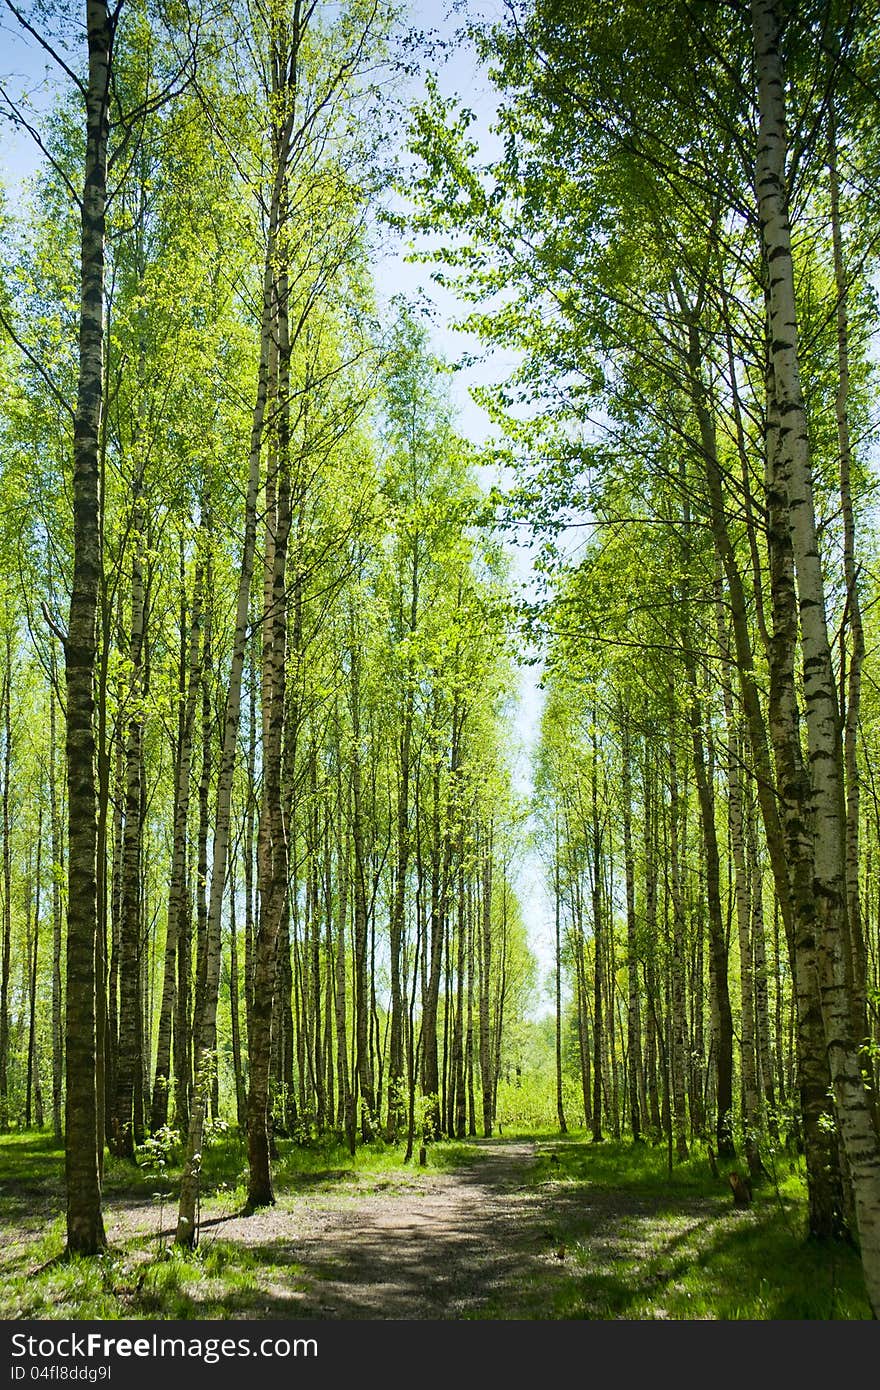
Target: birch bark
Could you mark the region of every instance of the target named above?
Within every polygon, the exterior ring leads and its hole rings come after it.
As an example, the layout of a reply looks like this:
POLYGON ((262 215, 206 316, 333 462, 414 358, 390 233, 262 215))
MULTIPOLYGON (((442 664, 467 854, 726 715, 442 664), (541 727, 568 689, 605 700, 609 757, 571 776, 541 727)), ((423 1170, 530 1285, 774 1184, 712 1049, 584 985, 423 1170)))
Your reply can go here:
POLYGON ((97 792, 95 770, 94 683, 97 640, 96 621, 101 569, 101 522, 99 496, 100 433, 103 403, 105 233, 107 186, 108 107, 115 22, 104 0, 87 0, 88 74, 86 88, 86 151, 81 213, 80 311, 77 396, 73 449, 73 571, 65 655, 68 792, 68 918, 66 972, 66 1135, 67 1249, 72 1253, 91 1255, 105 1247, 99 1160, 104 1138, 98 1134, 96 1015, 97 883, 97 792))
POLYGON ((797 576, 810 789, 810 821, 814 851, 812 892, 816 906, 821 1007, 837 1115, 851 1177, 866 1288, 875 1315, 880 1315, 880 1143, 864 1081, 846 985, 848 932, 845 865, 846 823, 840 718, 827 628, 823 569, 817 541, 810 449, 800 373, 797 316, 786 173, 785 79, 779 49, 779 16, 774 0, 751 0, 759 121, 755 178, 764 255, 768 269, 771 354, 779 429, 775 465, 787 487, 789 525, 797 576))

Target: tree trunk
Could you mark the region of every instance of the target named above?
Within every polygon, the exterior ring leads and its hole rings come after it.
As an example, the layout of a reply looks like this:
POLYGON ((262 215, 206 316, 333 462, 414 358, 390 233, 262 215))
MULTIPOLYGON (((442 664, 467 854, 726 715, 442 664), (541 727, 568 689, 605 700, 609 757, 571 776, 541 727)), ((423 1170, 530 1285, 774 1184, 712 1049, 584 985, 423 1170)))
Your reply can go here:
MULTIPOLYGON (((684 996, 685 990, 684 947, 684 915, 682 898, 679 841, 680 804, 675 746, 675 721, 671 712, 672 726, 670 730, 669 773, 670 798, 669 809, 669 847, 670 893, 672 913, 671 960, 671 1013, 672 1045, 670 1050, 672 1118, 677 1158, 682 1160, 688 1157, 685 1085, 687 1070, 687 1035, 684 996)), ((674 711, 674 691, 670 709, 674 711)))
MULTIPOLYGON (((416 1121, 416 1082, 418 1071, 421 1039, 416 1040, 415 1023, 415 1007, 419 984, 420 970, 424 970, 423 953, 426 931, 424 896, 424 866, 421 837, 421 819, 416 819, 416 882, 415 899, 416 921, 416 937, 412 970, 412 987, 409 997, 407 1011, 407 1043, 406 1050, 408 1105, 407 1141, 404 1159, 408 1163, 413 1155, 416 1121)), ((416 779, 415 800, 416 807, 420 802, 420 780, 417 769, 416 779)), ((425 1154, 423 1132, 421 1154, 425 1154)))
POLYGON ((450 1110, 449 1132, 459 1139, 465 1138, 466 1118, 465 1064, 464 1034, 465 1028, 465 999, 467 935, 466 888, 464 869, 460 862, 457 877, 456 931, 457 949, 455 1013, 454 1018, 452 1044, 450 1110))
POLYGON ((77 398, 73 450, 73 569, 65 660, 66 688, 66 745, 68 776, 68 910, 66 1012, 66 1139, 67 1251, 90 1256, 104 1248, 99 1156, 104 1140, 98 1131, 96 1028, 96 958, 98 923, 97 872, 97 791, 95 777, 94 686, 96 651, 96 617, 102 561, 99 492, 99 445, 103 399, 105 227, 109 89, 115 23, 104 0, 87 0, 88 76, 86 90, 86 139, 84 185, 81 206, 81 288, 77 398))
POLYGON ((744 801, 741 766, 744 752, 742 732, 734 713, 728 634, 721 601, 719 577, 716 607, 716 625, 722 661, 722 682, 728 749, 726 770, 728 790, 728 821, 734 872, 734 890, 740 963, 740 992, 741 1010, 740 1049, 743 1102, 744 1147, 750 1175, 756 1179, 762 1171, 758 1146, 760 1119, 757 1060, 758 1054, 755 1037, 754 968, 752 949, 752 906, 747 870, 744 801))
POLYGON ((144 520, 140 483, 136 480, 131 517, 131 543, 133 547, 131 585, 131 618, 128 655, 131 669, 128 693, 129 718, 126 747, 125 806, 122 852, 122 892, 119 963, 119 1037, 116 1068, 116 1089, 112 1130, 114 1154, 134 1163, 136 1135, 133 1122, 136 1075, 141 1065, 138 1031, 140 1011, 141 929, 141 820, 143 777, 143 652, 145 607, 143 566, 144 520))
MULTIPOLYGON (((112 757, 112 739, 108 731, 109 671, 115 633, 110 588, 102 564, 99 584, 97 668, 95 675, 97 742, 97 798, 96 877, 97 909, 96 959, 96 1076, 98 1151, 99 1172, 103 1173, 104 1142, 111 1143, 115 1111, 118 1016, 111 1016, 118 1003, 115 994, 111 1000, 109 957, 115 943, 117 975, 119 963, 119 932, 121 917, 122 858, 122 777, 124 746, 122 738, 117 735, 119 754, 115 820, 120 832, 114 847, 114 870, 117 880, 108 887, 108 830, 110 815, 112 757), (114 942, 108 944, 108 925, 115 936, 114 942), (116 919, 111 923, 111 906, 116 908, 116 919), (115 889, 117 896, 111 905, 111 893, 115 889)), ((100 444, 99 514, 103 512, 106 482, 107 416, 105 411, 100 444)), ((119 591, 119 631, 123 630, 121 587, 119 591)), ((121 698, 123 685, 120 673, 119 692, 121 698)))
POLYGON ((773 0, 752 0, 759 120, 756 166, 756 184, 764 253, 769 272, 769 319, 775 400, 781 421, 774 465, 787 488, 789 518, 798 585, 814 851, 812 892, 816 903, 819 934, 818 960, 823 1021, 838 1119, 851 1176, 866 1287, 874 1313, 880 1317, 880 1143, 861 1071, 858 1040, 853 1037, 851 1004, 846 990, 848 936, 845 864, 846 826, 840 720, 826 620, 824 582, 817 539, 807 422, 801 388, 796 305, 785 170, 787 147, 783 74, 779 51, 778 15, 773 0))
POLYGON ((346 842, 341 793, 337 809, 337 931, 335 961, 335 996, 334 1000, 336 1027, 338 1095, 339 1099, 338 1120, 344 1129, 350 1153, 355 1152, 356 1120, 348 1066, 347 1029, 346 945, 348 922, 348 875, 349 847, 346 842))
POLYGON ((763 1173, 758 1144, 760 1124, 754 993, 754 965, 752 947, 752 909, 746 867, 742 788, 740 780, 738 731, 732 721, 728 727, 729 750, 728 761, 728 811, 735 880, 735 900, 740 968, 740 1059, 742 1082, 744 1147, 750 1175, 754 1180, 763 1173))
POLYGON ((476 976, 475 967, 475 938, 477 930, 476 892, 474 882, 468 884, 467 909, 467 1001, 464 1066, 467 1088, 468 1136, 475 1137, 477 1132, 474 1079, 474 1052, 473 993, 476 976))
MULTIPOLYGON (((43 808, 41 803, 38 812, 38 821, 35 870, 33 896, 33 915, 32 950, 28 955, 30 970, 28 1010, 29 1015, 28 1028, 26 1090, 26 1129, 31 1127, 32 1101, 36 1093, 37 1127, 42 1128, 42 1106, 37 1059, 36 1014, 38 968, 41 866, 43 818, 43 808)), ((30 901, 25 911, 30 914, 30 901)), ((32 894, 28 891, 29 900, 32 894)))
POLYGON ((10 1030, 9 1009, 9 987, 11 967, 11 884, 10 799, 12 738, 11 721, 11 699, 12 665, 11 636, 7 630, 5 641, 5 667, 2 696, 4 729, 4 761, 2 811, 3 823, 3 902, 2 953, 0 957, 0 1133, 9 1129, 9 1111, 8 1088, 10 1030))
POLYGON ((627 936, 627 1012, 628 1088, 630 1127, 634 1144, 641 1142, 642 1110, 644 1096, 639 985, 638 977, 639 951, 635 899, 635 864, 632 839, 632 781, 630 729, 628 712, 624 712, 622 719, 622 767, 623 835, 627 936))
POLYGON ((335 1045, 335 959, 332 842, 332 816, 328 809, 323 825, 324 855, 323 891, 325 932, 323 945, 324 957, 323 976, 325 1029, 323 1051, 323 1068, 326 1085, 326 1103, 328 1124, 333 1128, 337 1111, 335 1060, 339 1050, 335 1045))
MULTIPOLYGON (((705 1138, 706 1117, 717 1103, 717 1080, 714 1085, 711 1071, 706 1067, 704 1030, 705 968, 705 934, 703 927, 706 917, 706 845, 701 842, 699 856, 699 885, 695 904, 690 914, 693 939, 691 957, 690 988, 690 1012, 691 1062, 689 1080, 690 1138, 705 1138)), ((710 1044, 710 1055, 713 1060, 717 1058, 720 1019, 715 974, 715 960, 710 948, 709 957, 710 1044)), ((707 779, 710 785, 714 783, 711 755, 708 760, 707 779)), ((686 863, 686 854, 683 848, 682 858, 686 863)))
POLYGON ((430 1125, 431 1137, 436 1137, 442 1129, 437 1026, 443 951, 446 868, 441 848, 442 839, 440 805, 441 773, 440 759, 432 748, 434 759, 431 783, 431 842, 430 861, 431 883, 429 943, 426 943, 427 979, 422 1002, 422 1068, 421 1087, 424 1096, 433 1098, 426 1121, 430 1125))
POLYGON ((656 781, 652 756, 646 740, 644 755, 642 787, 644 810, 644 824, 643 833, 645 873, 645 938, 647 946, 647 958, 645 964, 645 992, 647 1009, 645 1058, 647 1111, 655 1143, 662 1136, 662 1121, 657 1080, 657 1067, 659 1044, 656 1010, 658 997, 657 990, 655 957, 657 938, 656 818, 656 781))
POLYGON ((594 954, 593 965, 593 1048, 592 1142, 598 1143, 603 1141, 602 1124, 603 1100, 602 1092, 603 1028, 603 1000, 602 977, 604 954, 602 910, 601 857, 601 836, 598 806, 598 751, 596 729, 597 723, 594 710, 591 769, 591 805, 592 813, 591 838, 592 863, 591 886, 594 954))
POLYGON ((706 889, 714 1003, 717 1020, 716 1055, 716 1143, 719 1156, 728 1158, 734 1155, 732 1132, 733 1031, 728 984, 728 958, 720 895, 720 862, 715 821, 714 796, 707 773, 703 745, 701 704, 696 693, 696 677, 692 667, 689 673, 692 694, 690 708, 690 717, 695 771, 706 860, 706 889))
MULTIPOLYGON (((607 937, 605 987, 606 1011, 605 1037, 606 1041, 606 1075, 610 1075, 610 1106, 612 1137, 617 1143, 621 1137, 620 1091, 618 1055, 615 1034, 615 1024, 617 1016, 617 971, 616 948, 613 925, 611 922, 607 937)), ((611 880, 612 864, 609 858, 609 880, 603 894, 604 901, 613 902, 613 884, 611 880)))
POLYGON ((179 927, 177 958, 177 976, 173 1030, 174 1122, 181 1134, 188 1132, 192 1085, 191 967, 192 959, 192 871, 188 866, 179 927))
POLYGON ((368 936, 365 845, 360 737, 360 654, 357 635, 353 632, 350 648, 351 713, 352 727, 352 819, 354 938, 354 983, 356 1066, 357 1085, 361 1100, 361 1129, 363 1141, 367 1142, 372 1136, 376 1102, 375 1098, 369 1030, 368 936))
POLYGON ((554 874, 555 970, 555 1057, 557 1121, 562 1134, 568 1133, 563 1100, 562 1042, 561 975, 561 903, 559 826, 557 813, 555 824, 554 863, 554 874))
POLYGON ((586 974, 582 892, 579 883, 572 879, 573 900, 572 904, 576 991, 577 1025, 585 1127, 592 1126, 592 1068, 588 1019, 588 998, 586 974))
MULTIPOLYGON (((257 881, 260 909, 254 940, 254 966, 247 1122, 249 1171, 247 1211, 274 1203, 271 1175, 268 1108, 272 1018, 277 968, 277 944, 288 893, 289 852, 282 779, 286 706, 287 637, 288 613, 286 569, 291 520, 291 500, 289 436, 290 346, 288 332, 286 270, 267 263, 267 274, 274 268, 277 275, 275 287, 278 342, 278 382, 277 397, 278 443, 277 515, 267 515, 267 559, 271 556, 272 593, 270 610, 264 614, 262 687, 264 728, 263 767, 263 790, 258 838, 257 881)), ((285 185, 282 176, 277 214, 280 235, 284 220, 285 185)), ((286 167, 286 151, 278 151, 279 171, 286 167)))
MULTIPOLYGON (((404 1003, 401 981, 401 953, 405 920, 406 887, 410 853, 410 790, 412 733, 414 706, 414 658, 410 656, 406 669, 402 726, 400 735, 397 807, 397 850, 389 927, 391 993, 386 1140, 391 1143, 395 1139, 403 1116, 402 1091, 404 1084, 403 1049, 404 1003)), ((412 590, 408 632, 409 640, 413 640, 418 621, 418 555, 413 558, 412 590)))
POLYGON ((162 992, 159 1018, 150 1128, 153 1134, 167 1124, 170 1076, 172 1023, 175 1016, 178 955, 181 930, 188 909, 186 873, 188 820, 195 707, 202 676, 200 649, 202 618, 202 564, 200 559, 196 565, 188 645, 185 638, 185 619, 181 613, 181 666, 180 701, 173 815, 172 859, 167 919, 162 992))
MULTIPOLYGON (((428 1117, 434 1138, 440 1134, 445 1124, 445 1101, 446 1049, 444 1045, 444 1082, 442 1086, 438 1061, 438 1041, 437 1034, 440 988, 449 910, 449 888, 452 880, 453 842, 453 822, 457 799, 461 722, 457 697, 453 699, 449 764, 449 786, 445 818, 441 812, 441 768, 438 750, 434 750, 434 772, 432 780, 431 916, 430 943, 427 989, 423 1007, 422 1046, 422 1089, 424 1094, 435 1099, 428 1117)), ((447 1031, 449 991, 444 1015, 444 1039, 447 1031)))
POLYGON ((318 812, 316 756, 313 750, 309 760, 311 765, 311 783, 313 812, 311 857, 312 905, 310 947, 310 984, 312 1001, 311 1012, 313 1021, 312 1068, 314 1079, 316 1130, 320 1136, 326 1124, 327 1106, 326 1083, 324 1067, 324 1036, 321 961, 320 848, 321 835, 318 812))
MULTIPOLYGON (((846 795, 845 875, 849 957, 847 986, 851 997, 856 1043, 867 1048, 870 1035, 867 1007, 867 963, 859 884, 859 833, 860 777, 857 753, 862 669, 866 651, 855 552, 855 528, 851 488, 852 450, 848 412, 849 388, 849 336, 848 285, 844 266, 837 167, 836 128, 833 109, 830 113, 829 146, 829 186, 835 281, 838 358, 838 387, 834 398, 839 454, 839 482, 843 528, 843 560, 851 643, 848 672, 846 666, 845 626, 841 633, 841 708, 844 718, 844 740, 843 749, 846 795)), ((877 1101, 869 1090, 868 1101, 877 1122, 877 1101)))
POLYGON ((53 1133, 58 1142, 63 1136, 62 1113, 63 1088, 62 977, 61 971, 62 941, 61 875, 63 868, 63 857, 57 784, 56 757, 57 736, 55 702, 55 668, 53 651, 50 691, 49 791, 52 868, 52 909, 53 931, 52 982, 52 1099, 53 1133))
MULTIPOLYGON (((201 703, 200 774, 198 788, 198 820, 196 844, 196 876, 195 883, 196 925, 191 1054, 197 1058, 199 1021, 203 1015, 207 975, 208 926, 209 909, 208 846, 210 830, 210 815, 209 808, 214 726, 212 694, 213 656, 213 566, 210 549, 206 559, 204 628, 200 687, 201 703)), ((206 507, 206 527, 211 532, 210 514, 206 507)))
MULTIPOLYGON (((480 971, 479 988, 479 1056, 482 1094, 483 1132, 485 1137, 490 1137, 493 1131, 493 1104, 494 1088, 492 1070, 492 1055, 490 1021, 490 987, 492 963, 492 927, 491 918, 493 882, 493 841, 491 825, 487 833, 487 842, 483 849, 483 858, 480 971)), ((565 1132, 564 1116, 561 1112, 561 1096, 557 1090, 557 1110, 561 1117, 561 1127, 565 1132)))
POLYGON ((224 717, 222 753, 218 776, 211 882, 206 930, 207 946, 206 978, 203 1004, 197 1026, 196 1073, 179 1202, 176 1243, 190 1249, 196 1241, 195 1217, 200 1174, 203 1125, 216 1049, 216 1014, 219 980, 221 915, 229 850, 231 795, 236 757, 251 584, 256 546, 257 500, 268 381, 269 344, 272 328, 273 251, 277 209, 273 207, 263 287, 260 357, 256 400, 252 419, 248 481, 245 508, 245 529, 237 596, 231 667, 224 717))
POLYGON ((230 914, 229 921, 230 943, 229 980, 231 1041, 236 1104, 236 1118, 240 1134, 246 1127, 246 1091, 243 1072, 240 1021, 240 982, 238 952, 238 935, 236 911, 236 870, 235 855, 233 851, 230 872, 230 914))
MULTIPOLYGON (((105 1066, 105 1127, 107 1144, 113 1141, 112 1129, 115 1111, 116 1079, 119 1027, 119 990, 120 942, 122 909, 125 742, 118 735, 115 739, 116 753, 112 799, 110 793, 110 753, 105 750, 104 758, 99 757, 99 799, 103 805, 102 780, 107 779, 107 802, 113 801, 112 832, 112 865, 108 894, 106 866, 101 867, 101 843, 106 841, 106 825, 102 833, 102 816, 99 808, 98 835, 99 890, 103 883, 109 911, 109 958, 106 971, 106 993, 107 1015, 104 1042, 105 1066)), ((116 707, 122 708, 124 697, 123 683, 120 675, 116 707)), ((99 908, 102 903, 99 891, 99 908)))
MULTIPOLYGON (((764 915, 763 866, 759 855, 753 802, 748 801, 746 808, 747 842, 752 912, 751 935, 754 973, 756 1042, 759 1094, 763 1096, 768 1132, 773 1143, 778 1143, 777 1103, 771 1039, 768 975, 764 915)), ((782 987, 777 973, 777 995, 781 1001, 782 987)))
POLYGON ((706 469, 713 540, 721 560, 728 591, 740 692, 746 717, 756 787, 780 913, 783 920, 797 1002, 797 1042, 800 1105, 807 1172, 810 1232, 820 1238, 831 1234, 839 1220, 832 1146, 821 1122, 830 1080, 824 1051, 815 963, 811 855, 805 824, 806 787, 801 758, 798 706, 794 690, 794 652, 797 638, 794 583, 785 494, 773 480, 775 469, 771 464, 778 430, 773 404, 773 387, 768 385, 768 408, 766 416, 767 529, 773 633, 765 648, 770 673, 767 720, 761 706, 742 577, 728 530, 714 425, 699 366, 701 351, 695 323, 691 322, 689 343, 691 388, 706 469), (775 760, 775 773, 768 743, 768 726, 775 760))
POLYGON ((495 1049, 493 1069, 493 1101, 492 1105, 493 1123, 497 1114, 497 1100, 499 1079, 501 1072, 502 1048, 508 988, 508 926, 507 915, 508 893, 507 870, 505 865, 502 881, 498 950, 496 952, 497 968, 494 1003, 494 1031, 495 1049))

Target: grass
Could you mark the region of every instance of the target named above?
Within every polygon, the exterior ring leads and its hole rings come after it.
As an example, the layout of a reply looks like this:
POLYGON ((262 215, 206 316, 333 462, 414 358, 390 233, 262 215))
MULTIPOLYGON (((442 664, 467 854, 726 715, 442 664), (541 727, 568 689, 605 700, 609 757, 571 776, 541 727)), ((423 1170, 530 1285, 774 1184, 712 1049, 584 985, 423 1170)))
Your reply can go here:
POLYGON ((665 1148, 607 1142, 599 1145, 544 1132, 528 1181, 553 1194, 554 1223, 543 1230, 544 1257, 530 1264, 517 1293, 518 1313, 504 1312, 500 1303, 489 1304, 481 1317, 770 1320, 870 1319, 859 1256, 850 1245, 807 1241, 805 1187, 799 1163, 786 1161, 784 1172, 757 1185, 751 1207, 734 1209, 726 1180, 712 1178, 703 1152, 668 1170, 665 1148))
MULTIPOLYGON (((27 1132, 0 1137, 0 1318, 226 1318, 291 1314, 290 1292, 296 1293, 299 1271, 287 1251, 271 1244, 254 1248, 216 1238, 210 1228, 215 1218, 240 1213, 246 1201, 247 1145, 236 1129, 214 1134, 204 1150, 201 1191, 202 1242, 194 1252, 179 1252, 168 1233, 176 1215, 182 1157, 179 1141, 141 1149, 137 1167, 105 1155, 103 1193, 107 1209, 117 1203, 152 1209, 151 1232, 124 1241, 96 1260, 64 1259, 64 1152, 50 1134, 27 1132), (286 1298, 279 1298, 278 1279, 282 1276, 286 1298)), ((343 1189, 352 1203, 359 1195, 392 1194, 408 1185, 419 1172, 417 1155, 404 1167, 403 1148, 376 1139, 350 1153, 344 1141, 330 1136, 304 1143, 280 1139, 272 1172, 279 1209, 292 1209, 305 1193, 343 1189)), ((474 1146, 452 1141, 429 1145, 427 1167, 445 1172, 483 1157, 474 1146)))
MULTIPOLYGON (((805 1240, 805 1189, 800 1165, 786 1158, 776 1179, 757 1186, 752 1206, 735 1210, 725 1180, 712 1178, 703 1153, 675 1166, 669 1177, 664 1148, 616 1143, 590 1144, 585 1135, 530 1129, 538 1153, 523 1177, 540 1216, 522 1230, 520 1275, 487 1301, 475 1317, 531 1319, 869 1319, 858 1254, 848 1246, 814 1244, 805 1240)), ((203 1243, 190 1255, 173 1249, 168 1232, 176 1215, 180 1148, 167 1146, 162 1167, 155 1152, 138 1168, 107 1158, 104 1189, 109 1211, 123 1205, 138 1217, 103 1258, 64 1261, 63 1152, 47 1134, 16 1134, 0 1139, 0 1318, 215 1318, 297 1316, 297 1301, 311 1283, 295 1260, 295 1243, 273 1237, 270 1223, 263 1245, 220 1238, 214 1220, 239 1213, 245 1200, 246 1148, 236 1131, 214 1136, 205 1153, 202 1189, 203 1243)), ((404 1167, 402 1148, 375 1141, 351 1155, 345 1145, 327 1137, 302 1144, 281 1140, 274 1174, 279 1210, 293 1214, 310 1195, 336 1193, 354 1214, 362 1196, 393 1193, 426 1178, 416 1159, 404 1167)), ((428 1146, 428 1170, 448 1171, 485 1160, 485 1146, 449 1141, 428 1146)))

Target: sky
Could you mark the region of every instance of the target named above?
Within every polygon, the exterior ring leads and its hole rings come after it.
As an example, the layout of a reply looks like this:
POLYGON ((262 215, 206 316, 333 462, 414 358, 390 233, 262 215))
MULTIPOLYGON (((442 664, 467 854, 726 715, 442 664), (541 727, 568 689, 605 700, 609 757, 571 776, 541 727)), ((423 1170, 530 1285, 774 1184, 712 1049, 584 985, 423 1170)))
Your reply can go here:
MULTIPOLYGON (((375 266, 378 293, 402 293, 429 301, 435 310, 429 322, 433 345, 437 353, 452 363, 481 349, 479 340, 452 327, 465 308, 448 289, 433 284, 430 265, 407 262, 408 246, 404 239, 388 247, 385 258, 375 266)), ((554 911, 545 868, 536 849, 526 843, 520 856, 516 885, 531 945, 538 961, 540 987, 534 1010, 535 1017, 547 1012, 552 1004, 545 983, 554 965, 554 911)), ((460 44, 449 49, 446 58, 432 68, 443 96, 458 95, 476 117, 469 134, 480 143, 480 157, 493 157, 501 148, 491 129, 497 101, 492 83, 470 50, 460 44)), ((540 662, 518 668, 514 705, 514 746, 509 750, 516 791, 527 798, 532 790, 532 757, 537 744, 543 696, 540 686, 542 667, 540 662)), ((502 380, 513 359, 496 352, 477 364, 461 368, 450 376, 450 392, 457 411, 459 433, 479 446, 490 437, 494 429, 486 413, 470 394, 473 387, 502 380)), ((410 7, 411 24, 450 40, 462 19, 462 8, 439 0, 414 0, 410 7)), ((510 556, 513 583, 529 587, 532 572, 530 552, 505 538, 504 544, 510 556)), ((500 19, 504 8, 500 0, 468 0, 464 8, 468 18, 500 19)), ((420 249, 431 244, 421 240, 420 249)))
MULTIPOLYGON (((390 239, 373 267, 380 301, 400 293, 433 306, 428 322, 434 352, 451 363, 481 350, 478 340, 452 328, 464 309, 451 292, 432 283, 429 266, 410 262, 407 238, 390 239)), ((525 842, 520 859, 516 883, 531 946, 537 958, 540 987, 534 1010, 536 1016, 549 1010, 550 1000, 544 984, 553 966, 553 910, 544 869, 536 850, 525 842)), ((481 155, 493 156, 499 145, 491 130, 495 101, 491 82, 466 46, 450 44, 442 61, 437 59, 432 69, 443 95, 459 95, 476 117, 471 133, 480 141, 481 155)), ((49 57, 21 32, 7 10, 0 13, 0 87, 17 99, 26 89, 37 112, 46 105, 57 88, 49 57)), ((515 789, 526 798, 532 787, 531 762, 537 740, 542 700, 540 663, 518 667, 516 691, 512 692, 514 740, 510 752, 515 789)), ((447 380, 456 411, 458 433, 478 445, 486 441, 493 430, 488 417, 471 395, 472 387, 502 379, 512 360, 496 353, 478 364, 458 369, 447 380)), ((411 0, 408 23, 447 42, 452 39, 463 17, 489 19, 502 16, 502 0, 468 0, 465 6, 452 0, 411 0)), ((5 119, 0 126, 0 175, 13 208, 24 181, 37 167, 39 154, 31 137, 5 119)), ((531 570, 529 551, 506 540, 514 585, 529 585, 531 570)), ((411 94, 416 99, 423 88, 416 80, 411 94)))

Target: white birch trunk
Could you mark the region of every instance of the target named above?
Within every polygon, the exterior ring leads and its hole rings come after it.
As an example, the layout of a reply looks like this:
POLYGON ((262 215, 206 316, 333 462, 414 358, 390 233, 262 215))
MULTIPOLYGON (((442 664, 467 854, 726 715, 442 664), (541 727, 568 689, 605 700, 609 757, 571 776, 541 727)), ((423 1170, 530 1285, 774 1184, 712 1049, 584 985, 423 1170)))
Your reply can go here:
POLYGON ((838 1120, 851 1176, 866 1289, 875 1315, 880 1315, 880 1145, 862 1075, 846 986, 848 941, 844 852, 846 831, 840 720, 826 621, 824 579, 817 540, 810 452, 800 374, 797 319, 785 168, 787 154, 784 78, 779 52, 779 19, 774 0, 751 0, 758 90, 759 127, 756 166, 756 186, 764 252, 769 272, 769 319, 776 402, 779 413, 778 467, 787 479, 791 536, 797 574, 814 849, 814 891, 819 929, 818 956, 823 1020, 838 1120))

